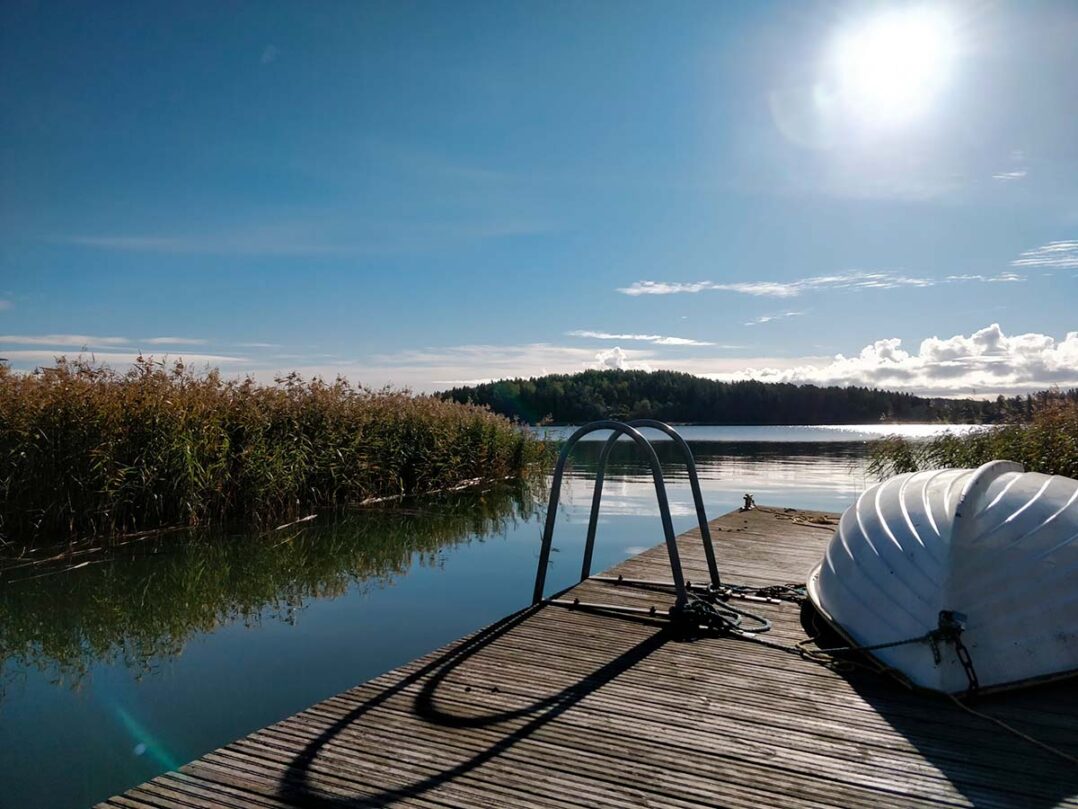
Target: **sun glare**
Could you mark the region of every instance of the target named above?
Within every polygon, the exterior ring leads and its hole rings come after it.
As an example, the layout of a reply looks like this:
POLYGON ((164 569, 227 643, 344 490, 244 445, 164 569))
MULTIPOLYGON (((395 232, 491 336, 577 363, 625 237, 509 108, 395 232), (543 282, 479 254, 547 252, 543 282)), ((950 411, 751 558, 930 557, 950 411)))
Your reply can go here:
POLYGON ((947 18, 940 10, 916 7, 890 11, 845 29, 836 39, 832 55, 838 88, 843 102, 859 117, 871 123, 895 123, 911 119, 925 111, 947 78, 954 49, 953 33, 947 18))

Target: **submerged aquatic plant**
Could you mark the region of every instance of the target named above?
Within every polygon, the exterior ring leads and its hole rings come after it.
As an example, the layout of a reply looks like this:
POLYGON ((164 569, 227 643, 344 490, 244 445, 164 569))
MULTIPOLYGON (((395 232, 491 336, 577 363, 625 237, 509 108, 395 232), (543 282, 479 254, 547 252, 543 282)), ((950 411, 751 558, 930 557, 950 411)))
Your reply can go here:
POLYGON ((142 357, 126 374, 80 360, 58 360, 55 366, 22 375, 0 364, 0 535, 9 554, 74 538, 234 521, 274 524, 323 508, 375 498, 418 494, 457 486, 472 479, 491 479, 521 474, 545 458, 544 444, 510 421, 481 408, 401 391, 366 389, 339 378, 332 383, 288 375, 267 386, 246 380, 225 380, 215 371, 197 375, 180 362, 169 366, 142 357))
POLYGON ((1060 397, 1049 394, 1043 396, 1028 422, 1009 424, 961 435, 946 433, 927 441, 919 442, 893 436, 874 442, 870 449, 868 473, 881 477, 932 468, 974 468, 992 460, 1003 459, 1022 463, 1027 470, 1078 478, 1078 402, 1069 397, 1060 397))

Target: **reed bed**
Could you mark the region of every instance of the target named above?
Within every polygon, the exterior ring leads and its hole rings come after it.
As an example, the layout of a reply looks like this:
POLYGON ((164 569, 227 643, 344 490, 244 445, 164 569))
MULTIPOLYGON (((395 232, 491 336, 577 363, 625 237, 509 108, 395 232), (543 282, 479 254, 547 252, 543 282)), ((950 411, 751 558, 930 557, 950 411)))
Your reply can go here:
POLYGON ((997 426, 986 430, 963 435, 945 434, 924 442, 911 441, 898 437, 889 437, 874 443, 870 450, 869 472, 882 478, 894 474, 933 468, 974 468, 989 461, 1001 459, 1022 463, 1027 470, 1078 478, 1078 400, 1046 395, 1034 410, 1028 423, 1017 423, 997 426))
POLYGON ((37 547, 89 536, 108 537, 172 526, 193 526, 240 521, 265 525, 297 518, 315 510, 377 498, 420 494, 459 486, 467 481, 521 475, 544 462, 544 445, 525 430, 486 409, 398 391, 365 389, 339 379, 331 383, 288 375, 269 385, 224 379, 215 371, 198 375, 180 363, 168 366, 143 358, 125 373, 84 361, 62 359, 53 367, 22 375, 0 365, 0 535, 8 554, 22 554, 37 547))

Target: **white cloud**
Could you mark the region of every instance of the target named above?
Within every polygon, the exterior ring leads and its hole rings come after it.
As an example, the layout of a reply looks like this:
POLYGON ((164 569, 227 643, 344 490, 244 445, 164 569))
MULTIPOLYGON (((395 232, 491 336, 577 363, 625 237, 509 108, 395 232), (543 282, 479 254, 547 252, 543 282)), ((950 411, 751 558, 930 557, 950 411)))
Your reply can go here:
POLYGON ((260 64, 267 65, 273 62, 278 58, 280 51, 274 44, 267 44, 263 50, 260 59, 260 64))
POLYGON ((597 369, 636 370, 651 371, 651 366, 644 362, 635 362, 630 359, 629 354, 616 345, 611 349, 598 352, 595 356, 595 361, 589 366, 597 369))
POLYGON ((659 356, 655 350, 618 347, 605 351, 546 343, 532 343, 517 345, 469 345, 385 353, 366 358, 342 359, 330 362, 286 363, 274 368, 263 362, 248 370, 256 379, 268 383, 279 373, 294 370, 306 377, 318 376, 329 379, 342 375, 354 382, 373 387, 389 385, 423 391, 440 390, 448 387, 516 377, 526 378, 555 373, 575 373, 589 368, 618 367, 646 370, 660 368, 707 376, 736 371, 746 367, 790 367, 813 361, 825 362, 827 357, 751 357, 701 356, 694 350, 691 356, 659 356))
MULTIPOLYGON (((553 373, 574 373, 591 368, 612 367, 650 368, 656 353, 649 349, 618 348, 609 352, 596 353, 595 349, 538 342, 514 345, 477 344, 404 350, 365 357, 295 363, 282 361, 278 367, 262 361, 247 370, 259 381, 269 382, 281 372, 295 371, 306 377, 318 376, 329 379, 341 375, 356 383, 374 387, 388 385, 420 391, 441 390, 452 386, 518 377, 528 378, 553 373)), ((662 362, 662 367, 673 367, 683 362, 694 364, 695 360, 673 358, 662 362)))
POLYGON ((0 311, 7 310, 13 308, 14 303, 13 305, 12 301, 5 299, 0 299, 0 311))
POLYGON ((644 334, 622 334, 585 330, 575 330, 566 332, 567 336, 605 340, 639 341, 648 342, 659 345, 676 346, 715 346, 714 342, 700 341, 686 338, 644 334))
POLYGON ((73 334, 47 334, 45 335, 0 335, 0 344, 29 345, 84 348, 126 346, 138 343, 156 346, 184 346, 205 345, 208 341, 204 339, 163 336, 134 340, 128 337, 73 334))
POLYGON ((595 363, 596 367, 602 368, 623 370, 627 368, 629 364, 625 352, 618 346, 608 350, 598 352, 595 357, 595 363))
POLYGON ((753 326, 765 324, 777 320, 801 316, 806 313, 802 311, 789 311, 772 314, 762 315, 743 324, 747 326, 753 326))
POLYGON ((0 335, 0 344, 37 345, 44 345, 74 347, 112 346, 123 345, 130 343, 129 338, 112 336, 100 336, 69 334, 51 334, 49 335, 0 335))
POLYGON ((756 296, 787 298, 795 297, 807 292, 826 290, 847 290, 890 289, 906 287, 920 288, 949 283, 1023 281, 1024 277, 1012 272, 1001 273, 995 276, 973 275, 952 275, 942 279, 910 276, 887 272, 854 272, 812 277, 783 282, 776 281, 723 283, 708 281, 700 281, 688 283, 672 282, 638 281, 617 291, 630 296, 693 293, 705 291, 728 291, 756 296))
MULTIPOLYGON (((62 351, 48 350, 24 350, 8 351, 4 350, 4 357, 13 362, 28 363, 52 363, 59 356, 64 355, 73 360, 76 356, 117 367, 134 363, 140 355, 138 352, 119 352, 111 351, 68 354, 62 351)), ((166 353, 159 354, 142 353, 143 358, 161 360, 171 362, 181 360, 187 364, 203 365, 232 364, 245 363, 250 361, 245 357, 212 354, 166 353)))
POLYGON ((203 345, 207 343, 206 339, 188 338, 163 336, 161 337, 152 337, 143 341, 151 345, 203 345))
POLYGON ((647 280, 635 282, 628 287, 616 289, 617 291, 630 296, 675 294, 682 293, 693 293, 716 288, 711 282, 704 281, 690 283, 672 282, 658 282, 647 280))
POLYGON ((888 289, 900 287, 923 287, 932 286, 936 283, 933 279, 913 277, 887 272, 855 272, 813 277, 782 282, 774 281, 721 283, 709 281, 701 281, 689 283, 639 281, 616 291, 630 296, 693 293, 704 291, 730 291, 748 295, 784 298, 795 297, 807 291, 834 289, 888 289))
MULTIPOLYGON (((581 371, 596 361, 594 349, 538 342, 518 345, 473 344, 456 346, 405 350, 379 354, 360 359, 346 359, 331 363, 321 363, 298 369, 304 373, 331 376, 340 373, 365 384, 376 385, 390 384, 430 390, 436 380, 497 379, 581 371)), ((650 352, 629 350, 625 353, 633 359, 650 356, 650 352)))
POLYGON ((1027 170, 1014 170, 1016 171, 1003 172, 992 175, 992 178, 999 181, 1008 182, 1018 181, 1024 179, 1027 175, 1027 170))
POLYGON ((1012 266, 1021 267, 1045 267, 1061 269, 1078 269, 1078 240, 1068 240, 1064 241, 1054 241, 1047 244, 1022 253, 1018 258, 1011 262, 1012 266))
POLYGON ((1062 340, 1034 333, 1007 336, 997 323, 968 335, 958 335, 944 339, 933 337, 923 340, 916 352, 906 351, 898 338, 881 339, 865 347, 854 357, 838 355, 826 363, 783 368, 746 368, 740 371, 723 374, 718 378, 837 385, 863 385, 942 395, 959 395, 1027 392, 1057 385, 1078 386, 1078 332, 1068 332, 1062 340))
POLYGON ((478 379, 432 380, 433 384, 441 386, 463 387, 468 386, 475 386, 490 383, 496 381, 494 378, 476 378, 478 379))
POLYGON ((964 282, 970 281, 974 282, 995 283, 1008 283, 1023 282, 1027 280, 1026 277, 1012 272, 1001 272, 994 276, 988 276, 977 274, 972 274, 954 275, 946 276, 945 281, 949 283, 964 282))

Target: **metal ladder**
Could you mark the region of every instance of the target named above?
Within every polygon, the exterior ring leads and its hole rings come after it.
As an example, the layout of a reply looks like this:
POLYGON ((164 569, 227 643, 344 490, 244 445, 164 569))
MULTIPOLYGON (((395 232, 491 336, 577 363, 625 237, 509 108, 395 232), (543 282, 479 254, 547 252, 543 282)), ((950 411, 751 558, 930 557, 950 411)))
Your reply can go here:
POLYGON ((647 609, 562 599, 555 596, 545 603, 574 608, 587 608, 619 613, 642 613, 658 617, 675 618, 686 609, 690 591, 714 596, 722 587, 693 454, 684 439, 669 425, 653 419, 637 419, 626 422, 607 420, 595 421, 581 427, 570 436, 563 447, 554 470, 551 489, 533 595, 533 604, 542 603, 565 465, 575 446, 584 436, 597 431, 612 431, 601 452, 597 467, 580 580, 591 579, 619 585, 632 585, 658 589, 673 589, 675 604, 669 610, 647 609), (672 582, 630 579, 622 577, 589 576, 601 502, 607 461, 615 443, 623 435, 632 439, 644 452, 651 470, 672 574, 672 582), (638 428, 651 428, 665 433, 680 448, 687 470, 709 573, 710 582, 704 585, 687 582, 684 578, 672 522, 664 478, 660 462, 653 446, 638 428))

